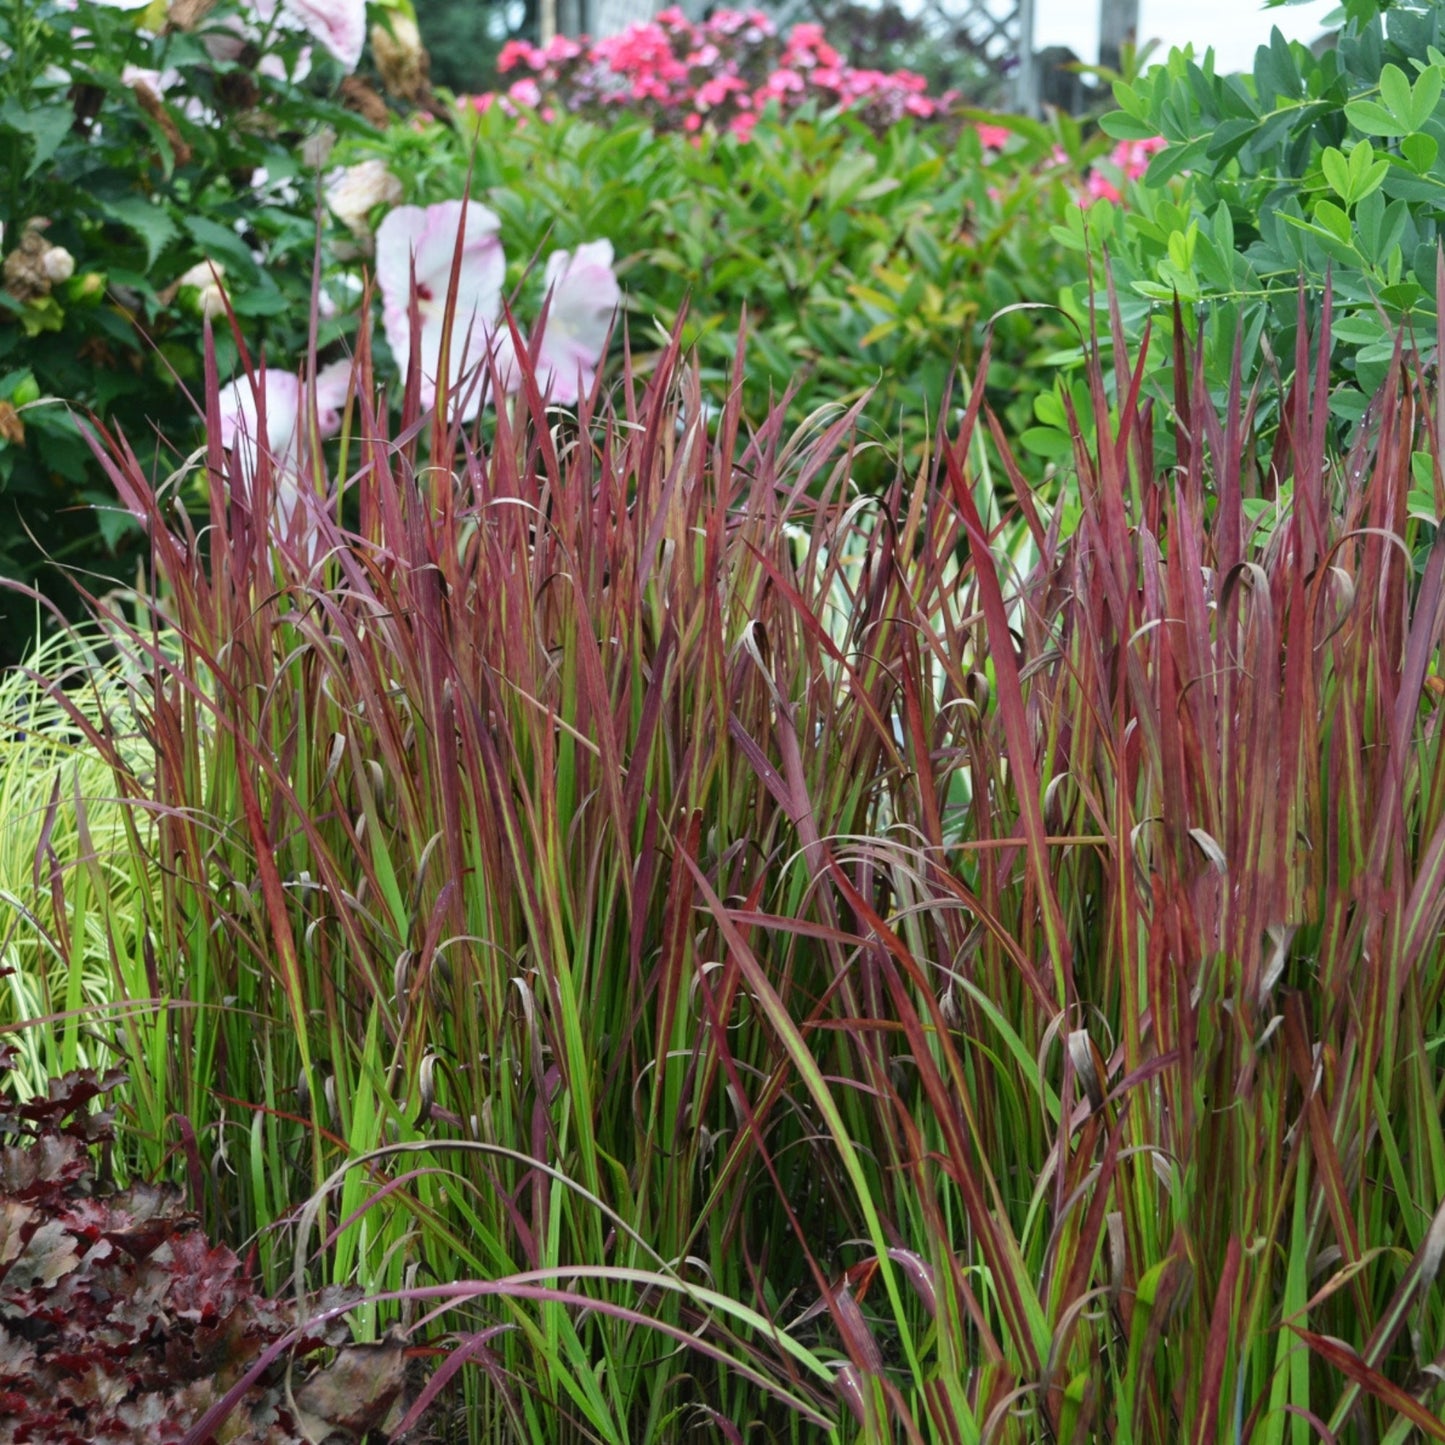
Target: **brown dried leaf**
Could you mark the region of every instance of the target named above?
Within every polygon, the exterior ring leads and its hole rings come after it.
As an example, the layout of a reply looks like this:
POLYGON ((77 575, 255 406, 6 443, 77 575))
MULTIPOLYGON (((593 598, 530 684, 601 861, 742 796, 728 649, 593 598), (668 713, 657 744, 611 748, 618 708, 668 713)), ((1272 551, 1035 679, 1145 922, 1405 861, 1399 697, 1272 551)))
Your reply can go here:
POLYGON ((375 1344, 353 1345, 341 1350, 331 1365, 313 1375, 296 1393, 296 1403, 302 1414, 301 1422, 309 1438, 319 1442, 341 1432, 360 1437, 370 1430, 381 1428, 400 1397, 405 1384, 406 1359, 402 1340, 390 1337, 375 1344))
POLYGON ((341 80, 340 95, 345 106, 379 129, 385 129, 390 121, 390 114, 383 99, 367 81, 355 75, 350 75, 341 80))

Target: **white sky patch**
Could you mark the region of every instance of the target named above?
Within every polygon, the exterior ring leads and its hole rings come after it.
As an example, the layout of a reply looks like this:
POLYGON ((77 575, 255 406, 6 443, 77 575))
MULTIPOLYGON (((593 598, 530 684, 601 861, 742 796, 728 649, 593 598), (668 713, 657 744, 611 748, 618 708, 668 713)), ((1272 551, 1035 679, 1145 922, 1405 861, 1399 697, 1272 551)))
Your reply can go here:
MULTIPOLYGON (((1265 10, 1261 0, 1201 0, 1191 5, 1175 0, 1140 0, 1140 40, 1158 39, 1164 43, 1155 60, 1162 60, 1170 47, 1193 43, 1200 56, 1208 45, 1215 48, 1219 70, 1251 70, 1256 47, 1267 43, 1272 28, 1277 26, 1287 38, 1308 43, 1325 30, 1324 18, 1338 8, 1338 0, 1314 0, 1308 4, 1265 10)), ((1036 0, 1035 45, 1040 49, 1055 45, 1065 45, 1090 64, 1098 57, 1098 0, 1036 0)))

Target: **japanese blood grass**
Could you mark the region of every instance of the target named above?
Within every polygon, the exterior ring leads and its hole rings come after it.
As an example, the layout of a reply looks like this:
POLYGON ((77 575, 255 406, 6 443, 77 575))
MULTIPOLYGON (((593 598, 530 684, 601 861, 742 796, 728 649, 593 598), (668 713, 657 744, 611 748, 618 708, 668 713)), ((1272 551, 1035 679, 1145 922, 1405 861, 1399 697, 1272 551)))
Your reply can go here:
MULTIPOLYGON (((644 385, 625 367, 614 402, 586 401, 575 420, 547 412, 530 379, 484 445, 405 400, 399 435, 389 436, 363 343, 342 443, 342 526, 319 448, 305 449, 298 504, 278 521, 275 466, 222 454, 209 375, 208 513, 199 526, 150 488, 122 437, 100 434, 96 457, 150 536, 155 594, 142 626, 97 602, 102 623, 143 674, 128 700, 148 752, 143 771, 108 726, 53 694, 112 769, 114 792, 135 802, 131 868, 155 887, 145 909, 156 974, 127 997, 165 1000, 166 1049, 127 1055, 136 1089, 165 1102, 178 1164, 214 1232, 251 1244, 268 1289, 345 1282, 368 1296, 353 1312, 362 1332, 400 1324, 425 1348, 451 1330, 469 1362, 442 1426, 457 1438, 624 1442, 819 1438, 844 1415, 834 1378, 847 1359, 817 1303, 852 1204, 825 1131, 697 891, 801 917, 812 889, 785 787, 757 751, 781 705, 806 704, 818 723, 795 788, 830 789, 850 832, 869 832, 898 754, 819 660, 814 620, 798 611, 790 521, 834 527, 840 558, 869 532, 839 501, 809 502, 810 487, 842 495, 855 412, 786 437, 781 408, 749 435, 734 399, 708 432, 697 378, 672 347, 644 385)), ((790 964, 774 988, 805 1018, 832 989, 832 950, 790 964)), ((809 582, 822 617, 831 581, 809 582)))
POLYGON ((1392 1441, 1441 1434, 1445 978, 1445 768, 1437 703, 1445 548, 1408 496, 1414 468, 1442 508, 1438 396, 1398 367, 1355 454, 1327 456, 1323 357, 1303 349, 1274 454, 1256 457, 1239 385, 1216 415, 1198 382, 1179 391, 1179 469, 1156 477, 1137 380, 1113 408, 1093 371, 1096 451, 1078 445, 1082 519, 1068 538, 1037 506, 978 399, 925 478, 863 504, 849 496, 848 414, 785 438, 780 411, 747 435, 735 400, 706 437, 696 381, 671 350, 644 388, 630 374, 573 422, 545 412, 531 385, 485 447, 407 406, 396 438, 373 409, 364 347, 345 456, 344 529, 309 456, 303 505, 278 535, 264 462, 255 489, 211 447, 212 511, 200 535, 149 495, 121 441, 108 438, 110 475, 153 537, 161 634, 130 633, 151 674, 140 712, 155 771, 147 783, 96 727, 122 794, 146 800, 133 866, 156 878, 157 992, 198 1006, 165 1014, 171 1047, 151 1085, 214 1157, 205 1197, 218 1226, 255 1238, 270 1283, 359 1283, 375 1329, 398 1320, 420 1345, 454 1341, 455 1433, 496 1440, 815 1439, 954 1441, 1392 1441), (1027 573, 997 565, 972 469, 988 421, 1038 558, 1027 573))
MULTIPOLYGON (((1409 496, 1413 477, 1431 479, 1434 517, 1443 514, 1440 392, 1396 365, 1359 447, 1344 459, 1326 454, 1328 343, 1302 351, 1273 454, 1251 455, 1253 401, 1236 385, 1218 414, 1197 381, 1178 396, 1179 468, 1156 477, 1137 371, 1117 409, 1092 370, 1097 450, 1076 446, 1083 516, 1067 539, 1045 527, 1023 481, 1009 468, 1040 559, 1027 577, 1002 575, 981 522, 968 460, 980 415, 972 406, 925 491, 897 491, 861 548, 848 642, 840 649, 815 622, 808 581, 767 562, 822 677, 841 666, 846 709, 831 713, 789 693, 786 632, 753 654, 773 682, 776 710, 754 753, 797 829, 811 882, 802 910, 727 901, 694 870, 726 945, 726 964, 793 1065, 796 1083, 734 1081, 763 1149, 778 1098, 801 1091, 830 1137, 851 1199, 852 1240, 828 1255, 830 1315, 851 1362, 841 1378, 865 1438, 940 1441, 1392 1441, 1445 1437, 1445 1303, 1437 1277, 1445 1244, 1445 934, 1445 755, 1441 693, 1445 539, 1409 496), (817 755, 864 756, 872 731, 881 828, 858 834, 842 767, 817 777, 817 755), (806 1014, 797 985, 823 957, 835 977, 806 1014)), ((822 548, 839 519, 819 512, 813 536, 822 548)))

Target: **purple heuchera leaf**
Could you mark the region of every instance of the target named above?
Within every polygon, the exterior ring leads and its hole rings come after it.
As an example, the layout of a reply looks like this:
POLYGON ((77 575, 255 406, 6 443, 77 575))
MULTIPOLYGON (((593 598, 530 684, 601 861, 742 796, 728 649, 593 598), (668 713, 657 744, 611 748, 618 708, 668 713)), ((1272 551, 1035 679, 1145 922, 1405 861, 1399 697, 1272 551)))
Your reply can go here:
MULTIPOLYGON (((0 1150, 0 1445, 126 1445, 142 1438, 150 1445, 181 1441, 189 1429, 269 1346, 295 1339, 295 1348, 258 1379, 229 1417, 222 1438, 266 1440, 269 1445, 298 1445, 306 1439, 351 1438, 383 1424, 401 1403, 405 1353, 395 1341, 360 1353, 347 1346, 344 1320, 311 1329, 292 1303, 259 1296, 231 1249, 208 1242, 174 1189, 141 1184, 109 1196, 95 1195, 84 1129, 66 1120, 117 1082, 91 1075, 56 1081, 45 1098, 21 1105, 0 1101, 0 1134, 29 1140, 0 1150), (285 1381, 297 1358, 323 1345, 341 1348, 334 1362, 297 1384, 305 1405, 294 1406, 285 1381)), ((332 1290, 322 1301, 322 1309, 344 1306, 356 1296, 332 1290)), ((14 1059, 0 1050, 0 1075, 14 1059)), ((109 1133, 104 1119, 94 1132, 109 1133)))

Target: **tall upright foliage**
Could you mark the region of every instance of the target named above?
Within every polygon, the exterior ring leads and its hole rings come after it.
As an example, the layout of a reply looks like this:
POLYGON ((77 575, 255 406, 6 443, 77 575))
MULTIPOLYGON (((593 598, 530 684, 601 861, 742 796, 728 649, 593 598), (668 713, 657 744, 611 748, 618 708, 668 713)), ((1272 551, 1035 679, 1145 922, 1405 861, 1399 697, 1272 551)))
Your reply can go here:
POLYGON ((1329 450, 1327 310, 1313 346, 1301 339, 1273 453, 1256 452, 1253 405, 1239 377, 1216 410, 1198 356, 1178 351, 1177 467, 1157 470, 1141 352, 1116 410, 1092 358, 1089 431, 1076 427, 1081 515, 1069 531, 1006 461, 1030 551, 1005 562, 986 523, 981 430, 1010 455, 981 383, 924 472, 866 500, 849 489, 856 411, 821 413, 790 434, 778 408, 750 433, 735 385, 712 434, 675 339, 644 383, 628 365, 614 402, 586 397, 574 421, 548 411, 530 379, 484 450, 421 411, 413 384, 396 433, 375 406, 364 345, 338 482, 301 446, 298 505, 273 518, 274 467, 226 458, 213 427, 204 532, 152 495, 122 442, 101 447, 111 482, 149 531, 159 587, 152 624, 111 626, 137 670, 130 700, 154 759, 144 771, 77 708, 73 718, 136 810, 134 868, 156 878, 151 995, 130 1000, 167 1041, 145 1053, 112 1030, 166 1138, 148 1138, 134 1099, 124 1148, 135 1165, 166 1141, 217 1228, 254 1241, 268 1281, 355 1283, 373 1295, 362 1325, 447 1303, 472 1438, 647 1440, 769 1438, 1188 1441, 1441 1438, 1445 975, 1444 541, 1408 500, 1425 474, 1442 504, 1438 393, 1402 357, 1348 457, 1329 450))

